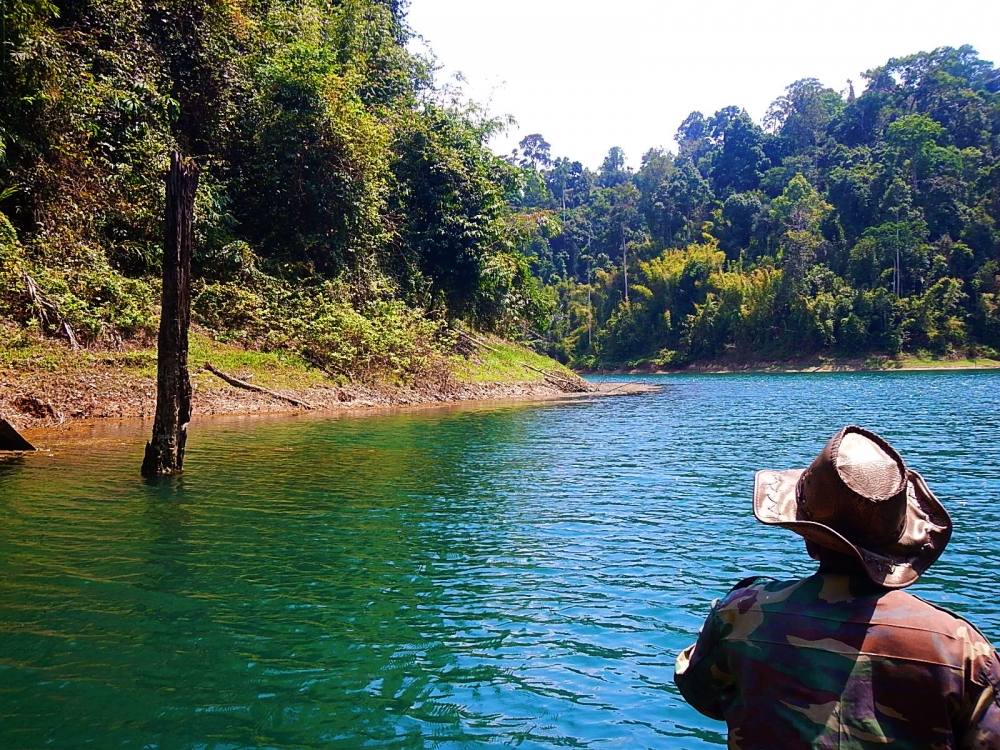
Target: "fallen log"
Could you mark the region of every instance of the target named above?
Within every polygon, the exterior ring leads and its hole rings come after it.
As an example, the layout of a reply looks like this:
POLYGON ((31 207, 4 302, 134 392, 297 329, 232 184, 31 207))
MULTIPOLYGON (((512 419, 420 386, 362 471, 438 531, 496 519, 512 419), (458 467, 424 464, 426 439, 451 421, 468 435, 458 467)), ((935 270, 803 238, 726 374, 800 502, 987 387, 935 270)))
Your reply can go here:
POLYGON ((306 350, 301 353, 304 359, 332 379, 336 380, 337 379, 343 377, 343 373, 338 373, 324 365, 320 358, 306 350))
POLYGON ((234 377, 224 372, 219 370, 209 363, 205 363, 203 369, 215 375, 234 387, 240 388, 254 392, 261 393, 269 396, 306 409, 310 409, 314 408, 312 405, 290 396, 259 386, 252 384, 234 377))
POLYGON ((520 363, 525 367, 538 373, 542 374, 546 381, 555 387, 565 392, 575 392, 579 393, 590 392, 594 390, 592 386, 581 378, 577 381, 551 372, 540 369, 526 363, 520 363))
POLYGON ((22 436, 18 432, 9 421, 0 416, 0 451, 35 451, 35 447, 22 436))

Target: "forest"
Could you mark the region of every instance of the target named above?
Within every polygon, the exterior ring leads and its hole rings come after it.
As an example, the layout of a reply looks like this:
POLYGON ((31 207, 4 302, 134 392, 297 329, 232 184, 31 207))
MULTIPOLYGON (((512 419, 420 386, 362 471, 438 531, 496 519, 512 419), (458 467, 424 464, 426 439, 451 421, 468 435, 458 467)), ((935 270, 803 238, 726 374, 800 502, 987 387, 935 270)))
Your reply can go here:
POLYGON ((545 281, 554 308, 546 339, 553 354, 581 366, 680 365, 699 360, 765 361, 820 353, 842 356, 926 351, 933 356, 992 353, 1000 346, 1000 162, 1000 71, 967 46, 909 55, 863 73, 864 90, 857 96, 852 82, 840 93, 811 78, 795 81, 772 103, 761 125, 736 105, 708 115, 693 111, 676 129, 677 153, 651 148, 636 171, 628 170, 622 149, 611 148, 597 173, 568 158, 552 158, 550 145, 539 133, 525 137, 509 159, 523 170, 525 189, 515 202, 535 273, 545 281))
POLYGON ((38 332, 89 348, 154 338, 162 243, 164 175, 173 148, 195 158, 201 171, 196 201, 193 320, 225 340, 265 349, 291 349, 331 371, 351 375, 404 375, 419 369, 429 353, 449 343, 449 327, 456 321, 490 332, 515 333, 543 322, 547 303, 518 243, 507 196, 517 194, 521 171, 492 153, 484 144, 500 124, 434 83, 434 62, 409 52, 405 9, 399 0, 274 0, 5 0, 0 55, 0 313, 8 344, 38 332))
POLYGON ((505 124, 435 79, 435 60, 411 51, 405 0, 5 0, 0 48, 0 331, 9 345, 47 335, 81 347, 119 347, 153 340, 156 325, 165 170, 173 148, 194 157, 201 168, 196 211, 194 321, 218 338, 263 350, 293 350, 333 373, 402 376, 418 371, 431 353, 454 346, 456 325, 532 342, 575 366, 677 365, 721 357, 757 359, 812 353, 994 352, 1000 343, 1000 72, 968 46, 915 54, 866 72, 862 93, 834 91, 811 79, 798 80, 776 99, 760 125, 738 106, 688 116, 676 132, 677 152, 651 148, 634 171, 615 147, 596 172, 561 156, 538 134, 525 137, 514 154, 501 158, 487 144, 505 124))

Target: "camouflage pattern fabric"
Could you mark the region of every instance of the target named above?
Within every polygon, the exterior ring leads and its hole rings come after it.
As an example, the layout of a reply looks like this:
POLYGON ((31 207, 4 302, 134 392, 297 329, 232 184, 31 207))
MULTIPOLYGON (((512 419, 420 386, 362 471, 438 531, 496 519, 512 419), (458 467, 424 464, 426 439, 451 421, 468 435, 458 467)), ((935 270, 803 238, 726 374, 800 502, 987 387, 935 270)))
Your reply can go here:
POLYGON ((1000 661, 986 638, 967 621, 901 590, 885 590, 844 575, 818 574, 799 581, 752 583, 735 589, 711 611, 696 643, 678 655, 674 681, 688 702, 705 715, 728 722, 730 748, 784 750, 803 748, 866 750, 871 748, 1000 750, 1000 661))

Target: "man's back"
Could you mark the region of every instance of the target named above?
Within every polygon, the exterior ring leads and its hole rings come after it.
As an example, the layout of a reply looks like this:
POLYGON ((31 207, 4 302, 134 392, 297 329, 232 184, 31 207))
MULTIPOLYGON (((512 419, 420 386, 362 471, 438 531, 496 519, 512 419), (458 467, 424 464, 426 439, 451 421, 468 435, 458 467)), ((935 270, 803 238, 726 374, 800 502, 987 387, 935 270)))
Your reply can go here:
POLYGON ((710 614, 697 644, 679 657, 676 682, 687 700, 705 714, 728 721, 731 748, 885 748, 989 748, 1000 734, 1000 664, 989 643, 972 625, 903 591, 881 589, 844 575, 818 574, 800 581, 759 583, 735 589, 710 614))

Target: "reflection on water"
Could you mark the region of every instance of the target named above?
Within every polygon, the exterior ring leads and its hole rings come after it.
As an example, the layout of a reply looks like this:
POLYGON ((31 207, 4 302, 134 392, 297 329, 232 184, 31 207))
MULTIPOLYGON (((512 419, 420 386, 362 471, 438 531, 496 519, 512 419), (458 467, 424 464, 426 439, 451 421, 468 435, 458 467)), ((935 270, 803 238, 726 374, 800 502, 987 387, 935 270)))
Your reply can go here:
POLYGON ((695 636, 709 602, 746 574, 801 575, 810 565, 794 535, 753 524, 749 509, 753 469, 804 465, 839 425, 857 421, 885 434, 940 495, 955 517, 956 534, 943 559, 914 590, 971 616, 994 640, 1000 633, 992 558, 1000 552, 995 395, 1000 374, 936 374, 674 377, 659 395, 543 406, 412 413, 366 419, 227 421, 194 425, 184 477, 150 486, 137 476, 145 431, 109 427, 0 467, 0 746, 207 748, 402 747, 464 748, 497 743, 525 747, 709 747, 725 744, 720 726, 686 707, 672 686, 673 656, 695 636))

